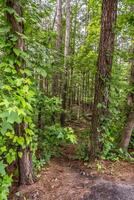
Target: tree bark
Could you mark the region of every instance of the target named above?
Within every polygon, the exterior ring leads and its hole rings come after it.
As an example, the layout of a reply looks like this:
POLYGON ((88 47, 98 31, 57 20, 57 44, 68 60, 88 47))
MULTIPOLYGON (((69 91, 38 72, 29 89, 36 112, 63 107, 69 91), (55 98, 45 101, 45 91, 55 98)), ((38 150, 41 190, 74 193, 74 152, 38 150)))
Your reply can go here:
MULTIPOLYGON (((120 144, 120 146, 123 150, 127 151, 128 149, 128 148, 130 141, 133 129, 134 129, 134 95, 133 91, 129 93, 128 98, 128 110, 126 123, 124 127, 122 136, 120 144)), ((134 88, 134 58, 132 57, 131 64, 132 62, 131 66, 131 70, 130 83, 130 87, 133 88, 134 88)), ((134 47, 132 51, 132 56, 134 55, 134 47)))
MULTIPOLYGON (((18 160, 19 178, 19 184, 32 184, 33 182, 32 162, 32 158, 30 149, 28 147, 24 149, 23 150, 21 146, 18 147, 19 153, 20 151, 22 152, 22 156, 21 159, 18 155, 18 160)), ((23 21, 20 21, 18 22, 15 17, 14 14, 10 14, 9 12, 6 13, 7 19, 8 21, 11 26, 11 30, 13 34, 15 34, 18 38, 15 45, 14 44, 14 48, 17 48, 21 50, 21 51, 25 51, 26 47, 25 46, 25 42, 23 38, 21 36, 24 32, 24 26, 23 21), (18 33, 20 34, 17 34, 18 33)), ((21 6, 20 1, 11 0, 7 0, 6 2, 6 6, 15 10, 19 17, 22 17, 23 15, 23 11, 21 6)), ((15 132, 17 136, 25 136, 25 132, 26 124, 24 123, 20 123, 22 124, 15 124, 15 132)), ((22 64, 21 66, 15 64, 16 71, 20 74, 20 69, 22 69, 25 64, 24 63, 25 61, 18 57, 18 58, 22 64)), ((12 52, 13 54, 15 53, 13 52, 12 52)))
MULTIPOLYGON (((32 162, 32 153, 29 147, 24 148, 24 150, 20 145, 18 148, 18 152, 21 152, 22 153, 22 157, 20 158, 18 154, 18 163, 19 179, 19 185, 29 185, 34 183, 33 169, 32 162)), ((25 131, 25 129, 27 125, 24 123, 20 123, 22 124, 16 124, 15 127, 15 132, 17 136, 21 136, 24 137, 25 131)))
POLYGON ((64 72, 62 82, 63 80, 62 91, 62 106, 63 112, 61 114, 61 125, 64 126, 65 124, 65 113, 67 101, 67 88, 68 72, 68 59, 70 48, 69 49, 70 45, 70 38, 71 22, 70 11, 71 9, 70 0, 66 0, 66 28, 65 39, 64 56, 64 72))
POLYGON ((100 41, 99 48, 99 52, 97 65, 97 69, 95 81, 95 88, 94 103, 93 107, 92 124, 91 142, 90 157, 91 159, 95 159, 98 153, 100 152, 101 148, 101 141, 100 143, 101 135, 101 128, 102 122, 107 113, 108 109, 109 97, 109 83, 111 75, 113 57, 114 47, 114 40, 115 36, 114 29, 115 24, 117 15, 117 0, 103 0, 102 5, 101 27, 100 41))
MULTIPOLYGON (((57 52, 56 59, 59 60, 55 63, 58 65, 60 58, 59 54, 57 53, 61 53, 62 37, 62 0, 57 0, 57 7, 56 11, 57 9, 56 13, 57 11, 56 18, 56 30, 57 34, 56 43, 56 54, 57 52)), ((52 86, 52 95, 54 96, 58 96, 59 80, 59 72, 56 72, 54 76, 53 75, 52 86)))

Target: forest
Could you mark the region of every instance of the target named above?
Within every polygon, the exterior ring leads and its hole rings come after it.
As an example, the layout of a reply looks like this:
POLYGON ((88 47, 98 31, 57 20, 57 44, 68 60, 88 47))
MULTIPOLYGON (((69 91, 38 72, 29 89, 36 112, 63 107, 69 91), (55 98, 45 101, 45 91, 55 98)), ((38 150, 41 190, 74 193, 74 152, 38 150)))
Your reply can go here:
POLYGON ((0 200, 98 200, 134 200, 134 77, 134 0, 0 0, 0 200))

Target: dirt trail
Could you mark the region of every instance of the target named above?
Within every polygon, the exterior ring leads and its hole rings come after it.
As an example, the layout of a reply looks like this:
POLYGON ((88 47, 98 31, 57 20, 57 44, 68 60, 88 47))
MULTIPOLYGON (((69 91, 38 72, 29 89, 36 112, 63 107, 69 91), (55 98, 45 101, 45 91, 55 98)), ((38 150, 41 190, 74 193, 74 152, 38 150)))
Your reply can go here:
MULTIPOLYGON (((56 158, 51 161, 48 166, 43 169, 41 173, 38 181, 34 184, 29 186, 25 186, 18 188, 18 192, 14 193, 8 200, 134 200, 134 164, 125 162, 119 162, 99 161, 99 166, 101 166, 101 170, 97 170, 97 166, 98 162, 91 165, 87 163, 86 166, 83 162, 76 160, 72 159, 73 151, 74 148, 71 146, 67 146, 69 147, 63 149, 64 155, 59 158, 56 158)), ((75 124, 75 128, 79 129, 79 123, 77 128, 75 124)), ((83 127, 80 128, 83 130, 83 127)))
POLYGON ((28 198, 30 200, 68 200, 74 198, 72 199, 77 199, 81 198, 83 194, 89 192, 89 188, 93 183, 95 178, 87 175, 83 175, 80 170, 81 169, 76 169, 76 165, 72 166, 71 162, 69 160, 62 158, 58 159, 52 160, 50 165, 42 171, 38 182, 31 186, 24 186, 20 188, 19 189, 21 195, 17 198, 13 198, 16 199, 24 199, 24 196, 28 198))
MULTIPOLYGON (((81 162, 77 161, 71 161, 64 157, 52 160, 49 166, 42 171, 39 179, 36 183, 31 186, 24 186, 19 189, 20 193, 16 193, 20 196, 16 197, 14 193, 13 197, 9 200, 27 200, 25 199, 32 200, 83 200, 109 200, 107 199, 113 200, 134 200, 134 173, 132 164, 122 163, 122 167, 126 167, 125 169, 120 171, 122 174, 122 178, 118 171, 118 176, 112 172, 108 169, 103 173, 98 172, 95 170, 89 169, 82 164, 81 162), (124 195, 128 195, 128 198, 121 196, 122 192, 125 191, 124 195), (108 195, 115 195, 113 199, 108 195), (130 197, 129 199, 129 195, 131 195, 130 197), (117 199, 116 197, 117 194, 117 199)), ((119 166, 115 166, 116 171, 119 166)), ((109 166, 110 168, 110 163, 109 166)))

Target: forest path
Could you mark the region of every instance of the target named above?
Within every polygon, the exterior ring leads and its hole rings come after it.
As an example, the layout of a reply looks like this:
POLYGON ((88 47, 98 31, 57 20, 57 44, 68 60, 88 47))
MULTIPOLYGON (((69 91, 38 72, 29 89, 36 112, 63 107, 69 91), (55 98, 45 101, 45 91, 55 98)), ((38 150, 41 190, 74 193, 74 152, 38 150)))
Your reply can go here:
MULTIPOLYGON (((48 165, 42 171, 40 175, 39 179, 35 184, 28 186, 24 186, 18 189, 19 193, 18 197, 11 198, 10 200, 134 200, 134 164, 125 162, 117 162, 101 161, 93 164, 93 165, 80 161, 73 159, 74 147, 75 146, 69 145, 64 150, 62 157, 52 159, 48 165), (97 170, 98 163, 101 168, 100 170, 97 170)), ((76 131, 82 131, 87 127, 83 124, 79 129, 79 124, 75 124, 73 128, 75 127, 76 131)))
MULTIPOLYGON (((134 200, 134 176, 133 165, 125 163, 122 163, 120 166, 124 168, 124 174, 122 169, 115 174, 112 175, 109 168, 109 175, 108 170, 102 174, 96 171, 86 168, 82 163, 77 161, 73 161, 73 162, 66 158, 59 158, 52 160, 48 167, 44 168, 41 173, 38 181, 34 184, 30 186, 24 186, 20 188, 19 187, 20 195, 18 198, 12 198, 19 200, 134 200)), ((117 166, 115 166, 116 170, 117 170, 117 166)), ((118 168, 119 169, 119 164, 118 168)))

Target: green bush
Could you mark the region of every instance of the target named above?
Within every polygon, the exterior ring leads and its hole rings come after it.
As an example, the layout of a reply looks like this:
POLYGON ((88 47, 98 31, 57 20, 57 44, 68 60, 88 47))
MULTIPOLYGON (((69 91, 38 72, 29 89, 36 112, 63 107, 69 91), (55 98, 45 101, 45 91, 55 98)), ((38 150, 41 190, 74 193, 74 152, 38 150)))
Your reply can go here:
POLYGON ((7 200, 7 196, 9 192, 9 187, 11 186, 12 180, 11 176, 7 175, 5 168, 6 168, 6 165, 2 163, 4 162, 0 161, 0 199, 3 200, 7 200))
POLYGON ((55 125, 48 127, 47 126, 44 130, 40 132, 39 137, 39 142, 38 149, 40 156, 40 158, 46 160, 44 161, 48 161, 51 157, 55 155, 59 155, 61 152, 60 153, 60 148, 61 146, 66 144, 71 143, 75 144, 77 141, 76 134, 75 136, 73 129, 69 127, 64 128, 59 125, 60 124, 55 124, 55 125))

